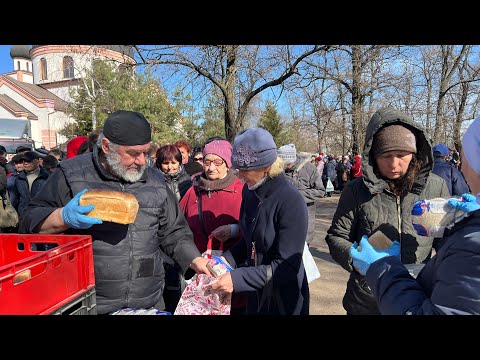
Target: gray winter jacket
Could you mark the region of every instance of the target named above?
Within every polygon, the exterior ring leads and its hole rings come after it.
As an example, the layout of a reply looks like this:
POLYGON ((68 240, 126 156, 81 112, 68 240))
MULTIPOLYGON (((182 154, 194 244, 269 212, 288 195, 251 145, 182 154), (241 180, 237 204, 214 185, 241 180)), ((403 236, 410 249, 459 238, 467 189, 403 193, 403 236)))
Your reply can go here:
POLYGON ((362 154, 362 165, 363 177, 354 179, 346 184, 341 195, 331 226, 327 232, 326 241, 333 259, 350 273, 346 291, 343 301, 343 305, 348 314, 379 314, 375 299, 363 276, 353 269, 349 252, 352 242, 358 243, 363 235, 369 235, 380 229, 392 240, 400 241, 401 248, 401 259, 404 264, 425 262, 430 258, 433 238, 418 236, 413 228, 411 218, 411 211, 413 203, 418 200, 440 197, 449 198, 448 189, 444 180, 431 172, 433 165, 431 146, 425 135, 416 123, 401 112, 388 108, 377 111, 372 118, 367 128, 364 150, 362 154), (417 144, 417 158, 422 160, 424 164, 417 177, 410 192, 404 197, 398 197, 390 190, 386 181, 375 174, 373 165, 375 160, 370 155, 374 134, 384 126, 395 122, 409 125, 411 130, 415 132, 417 144))
POLYGON ((324 197, 325 193, 325 189, 321 177, 318 172, 316 167, 311 163, 309 158, 297 157, 296 161, 291 169, 285 170, 285 174, 287 178, 301 193, 307 205, 312 204, 324 197))

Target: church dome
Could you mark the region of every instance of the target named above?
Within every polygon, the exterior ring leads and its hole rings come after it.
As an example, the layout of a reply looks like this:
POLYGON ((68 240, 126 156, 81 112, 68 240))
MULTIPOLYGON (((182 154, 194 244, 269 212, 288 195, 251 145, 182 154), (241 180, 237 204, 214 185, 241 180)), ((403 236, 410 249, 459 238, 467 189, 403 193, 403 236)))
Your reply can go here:
POLYGON ((22 58, 26 59, 31 60, 30 53, 30 49, 29 45, 14 45, 11 47, 10 54, 11 58, 22 58))
MULTIPOLYGON (((96 45, 96 46, 111 50, 130 57, 130 58, 134 59, 134 51, 133 46, 129 45, 96 45)), ((32 45, 33 50, 34 49, 38 47, 45 46, 43 45, 32 45)))

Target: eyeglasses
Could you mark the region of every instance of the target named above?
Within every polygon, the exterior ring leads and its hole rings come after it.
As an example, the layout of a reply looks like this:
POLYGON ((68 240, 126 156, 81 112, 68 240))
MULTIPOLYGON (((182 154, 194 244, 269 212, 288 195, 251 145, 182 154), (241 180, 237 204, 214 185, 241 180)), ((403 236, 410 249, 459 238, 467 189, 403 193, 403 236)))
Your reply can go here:
POLYGON ((224 160, 222 159, 216 159, 212 161, 213 160, 206 159, 208 160, 204 160, 204 166, 209 167, 213 161, 213 164, 218 167, 222 165, 223 163, 224 165, 224 160))
POLYGON ((192 159, 194 159, 194 161, 203 161, 204 158, 202 157, 196 157, 192 159))

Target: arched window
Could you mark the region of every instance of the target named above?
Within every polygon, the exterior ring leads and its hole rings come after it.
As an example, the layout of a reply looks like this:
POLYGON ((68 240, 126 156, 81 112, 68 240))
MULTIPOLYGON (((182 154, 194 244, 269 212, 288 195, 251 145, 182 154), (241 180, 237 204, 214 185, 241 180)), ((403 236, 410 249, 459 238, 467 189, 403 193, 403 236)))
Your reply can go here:
POLYGON ((17 61, 17 70, 20 70, 20 61, 17 61))
POLYGON ((65 56, 63 59, 63 70, 64 78, 73 78, 74 76, 74 64, 73 59, 69 56, 65 56))
POLYGON ((29 69, 29 64, 30 63, 26 62, 27 72, 31 71, 29 69))
POLYGON ((41 58, 40 63, 40 80, 46 80, 48 79, 47 74, 47 62, 45 58, 41 58))

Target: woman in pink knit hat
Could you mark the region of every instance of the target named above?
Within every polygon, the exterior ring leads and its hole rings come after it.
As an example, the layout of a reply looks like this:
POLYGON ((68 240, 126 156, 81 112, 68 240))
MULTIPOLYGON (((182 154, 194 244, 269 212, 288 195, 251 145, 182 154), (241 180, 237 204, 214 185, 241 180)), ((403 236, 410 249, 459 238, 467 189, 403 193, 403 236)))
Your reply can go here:
MULTIPOLYGON (((244 185, 232 171, 232 145, 226 140, 214 140, 204 145, 203 152, 203 172, 194 178, 192 186, 186 193, 180 202, 180 206, 189 225, 194 235, 194 242, 201 253, 207 251, 208 236, 213 235, 212 250, 218 250, 222 241, 225 252, 239 240, 238 231, 238 224, 242 199, 242 189, 244 185)), ((245 302, 242 296, 232 296, 232 314, 242 313, 245 302)))

